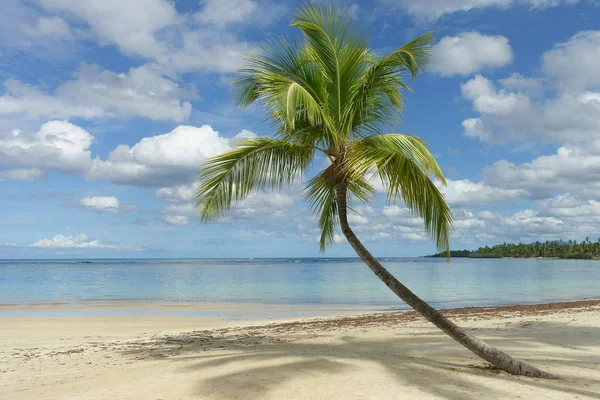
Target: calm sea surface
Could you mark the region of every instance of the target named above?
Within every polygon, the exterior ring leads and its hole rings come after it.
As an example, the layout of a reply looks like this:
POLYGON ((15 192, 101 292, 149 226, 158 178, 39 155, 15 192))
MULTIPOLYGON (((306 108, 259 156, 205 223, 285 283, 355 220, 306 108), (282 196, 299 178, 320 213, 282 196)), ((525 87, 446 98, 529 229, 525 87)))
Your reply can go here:
MULTIPOLYGON (((59 302, 97 302, 124 301, 178 303, 251 303, 321 305, 354 305, 380 307, 406 308, 358 259, 184 259, 158 260, 141 259, 133 260, 0 260, 0 304, 19 304, 59 302)), ((600 261, 527 259, 454 259, 449 263, 442 259, 396 259, 381 259, 385 266, 418 295, 438 307, 452 307, 515 304, 579 299, 600 297, 600 261)))

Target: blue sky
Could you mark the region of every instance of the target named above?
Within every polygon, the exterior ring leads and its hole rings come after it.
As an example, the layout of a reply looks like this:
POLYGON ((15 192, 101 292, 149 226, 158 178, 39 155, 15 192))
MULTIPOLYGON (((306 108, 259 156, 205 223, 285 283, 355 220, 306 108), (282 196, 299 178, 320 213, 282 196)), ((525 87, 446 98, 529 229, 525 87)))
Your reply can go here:
MULTIPOLYGON (((210 225, 201 225, 193 210, 194 180, 203 159, 235 147, 237 138, 272 135, 260 108, 237 109, 231 100, 229 82, 249 49, 277 34, 298 36, 288 23, 298 2, 263 0, 128 0, 4 0, 0 29, 0 258, 85 257, 222 257, 319 256, 317 224, 303 200, 301 184, 281 193, 257 193, 234 207, 225 219, 210 225)), ((430 69, 415 80, 406 78, 414 93, 406 93, 406 110, 397 132, 417 134, 428 142, 449 181, 443 191, 455 214, 452 248, 470 248, 507 241, 598 238, 600 234, 600 56, 599 3, 589 0, 379 0, 372 2, 348 1, 341 2, 368 34, 371 46, 384 54, 420 34, 433 29, 436 37, 430 69)), ((379 194, 370 206, 360 206, 350 220, 369 248, 379 256, 414 256, 433 252, 434 246, 419 222, 401 205, 389 206, 379 194)), ((352 250, 340 237, 324 256, 352 256, 352 250)), ((317 160, 314 170, 325 165, 325 160, 317 160)))

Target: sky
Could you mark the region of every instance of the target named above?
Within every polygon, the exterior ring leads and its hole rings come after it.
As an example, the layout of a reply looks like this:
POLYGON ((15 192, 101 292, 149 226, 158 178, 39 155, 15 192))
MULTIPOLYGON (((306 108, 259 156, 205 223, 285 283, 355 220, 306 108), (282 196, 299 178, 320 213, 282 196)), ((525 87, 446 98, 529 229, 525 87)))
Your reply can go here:
MULTIPOLYGON (((207 257, 334 257, 355 255, 339 233, 325 254, 319 253, 317 221, 303 199, 301 183, 277 193, 261 191, 234 205, 225 218, 209 225, 201 223, 193 206, 197 175, 204 159, 234 148, 240 138, 273 135, 260 107, 236 108, 229 84, 246 56, 257 44, 276 36, 299 37, 297 29, 289 26, 293 12, 301 3, 289 0, 3 0, 0 32, 0 258, 207 257)), ((449 181, 442 190, 455 215, 450 247, 472 249, 501 242, 600 238, 600 2, 593 0, 349 0, 340 2, 369 38, 369 45, 380 54, 390 52, 419 35, 432 30, 436 37, 428 70, 415 79, 405 77, 413 92, 405 92, 405 111, 395 132, 415 134, 426 141, 449 181)), ((435 246, 421 224, 402 204, 388 205, 380 192, 370 205, 357 205, 349 223, 376 256, 417 256, 434 252, 435 246)), ((318 157, 310 173, 326 167, 326 161, 318 157)))

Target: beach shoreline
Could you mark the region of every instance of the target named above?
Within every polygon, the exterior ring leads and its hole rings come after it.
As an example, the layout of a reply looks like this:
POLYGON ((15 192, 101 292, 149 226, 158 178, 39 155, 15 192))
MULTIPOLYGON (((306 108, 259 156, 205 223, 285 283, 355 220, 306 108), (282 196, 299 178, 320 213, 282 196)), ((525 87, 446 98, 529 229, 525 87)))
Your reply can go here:
POLYGON ((0 319, 0 399, 52 399, 73 398, 85 400, 107 398, 124 399, 235 399, 394 398, 399 393, 411 394, 408 398, 505 398, 510 397, 562 399, 575 397, 597 399, 600 388, 600 300, 492 307, 472 307, 443 310, 444 314, 492 344, 539 367, 559 375, 564 379, 554 382, 512 376, 488 369, 486 363, 471 354, 412 311, 373 312, 323 317, 236 321, 203 317, 162 316, 110 317, 9 317, 0 319))

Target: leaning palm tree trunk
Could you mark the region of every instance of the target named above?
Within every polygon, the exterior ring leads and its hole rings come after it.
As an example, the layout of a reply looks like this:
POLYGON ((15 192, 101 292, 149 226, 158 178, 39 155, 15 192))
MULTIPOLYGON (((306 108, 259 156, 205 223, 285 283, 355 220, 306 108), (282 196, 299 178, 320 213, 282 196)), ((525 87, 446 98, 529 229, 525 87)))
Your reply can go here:
POLYGON ((340 182, 335 185, 339 219, 341 229, 346 238, 357 254, 391 291, 412 308, 452 338, 472 352, 500 369, 515 375, 523 375, 531 377, 556 379, 557 377, 514 358, 480 340, 452 322, 411 291, 389 272, 363 245, 350 227, 347 218, 347 187, 345 182, 340 182))

